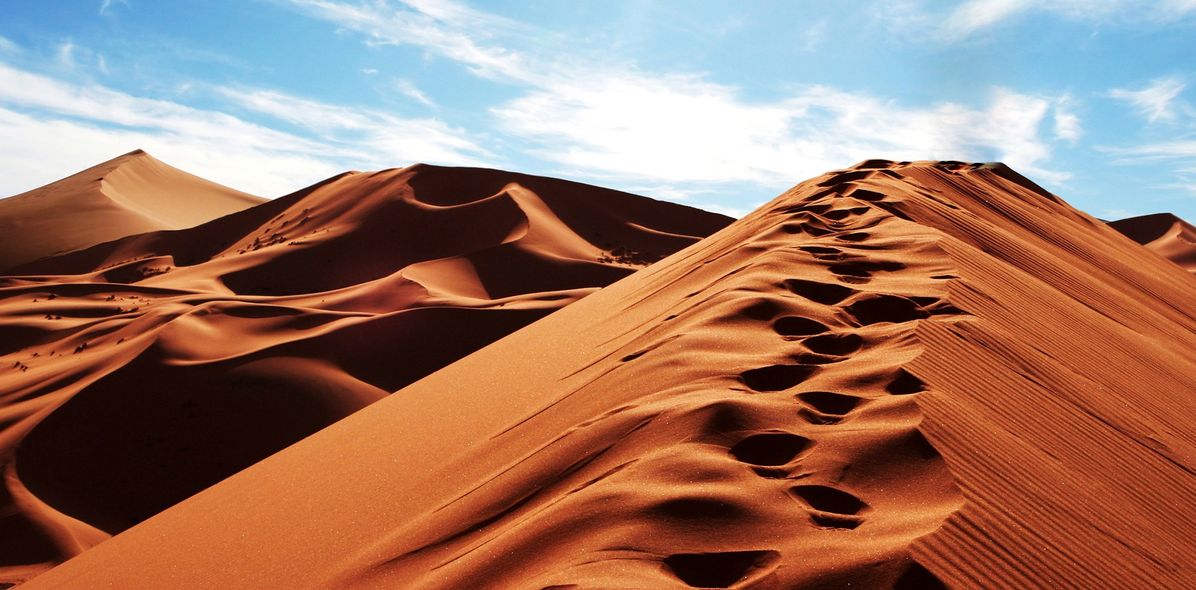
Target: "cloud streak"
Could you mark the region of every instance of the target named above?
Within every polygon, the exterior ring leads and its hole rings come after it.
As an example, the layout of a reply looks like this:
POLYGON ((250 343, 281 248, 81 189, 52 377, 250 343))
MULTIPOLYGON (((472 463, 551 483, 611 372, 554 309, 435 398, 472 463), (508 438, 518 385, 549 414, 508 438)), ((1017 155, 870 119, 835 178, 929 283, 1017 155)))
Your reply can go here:
MULTIPOLYGON (((537 158, 555 164, 560 172, 625 183, 668 182, 697 189, 704 183, 784 184, 867 157, 979 159, 1001 159, 1049 181, 1063 181, 1067 173, 1049 169, 1050 141, 1043 137, 1044 120, 1054 108, 1055 134, 1072 142, 1079 136, 1080 119, 1050 98, 1026 95, 995 88, 987 106, 975 107, 946 103, 919 107, 899 105, 878 97, 820 86, 799 87, 786 96, 765 103, 743 100, 736 88, 712 82, 700 76, 640 71, 633 66, 596 63, 571 53, 526 48, 526 37, 544 37, 522 25, 451 2, 416 1, 355 3, 330 0, 289 0, 301 12, 363 35, 366 43, 415 46, 459 64, 480 77, 516 86, 524 94, 490 109, 500 130, 527 143, 537 158)), ((1005 17, 1000 13, 975 15, 977 25, 1005 17)), ((1020 3, 1006 3, 1006 13, 1020 8, 1020 3)))
POLYGON ((272 91, 215 87, 210 90, 228 106, 259 113, 296 129, 287 130, 245 120, 222 110, 200 109, 175 102, 135 96, 95 84, 77 84, 21 70, 0 62, 0 136, 23 138, 0 147, 0 169, 15 171, 0 179, 0 194, 13 194, 58 178, 67 163, 80 169, 140 146, 169 162, 222 183, 273 197, 349 168, 379 168, 420 161, 464 165, 486 162, 490 155, 463 132, 434 119, 404 119, 389 113, 324 104, 272 91))
POLYGON ((1109 92, 1109 96, 1113 98, 1128 104, 1150 123, 1174 120, 1176 99, 1182 93, 1186 86, 1178 77, 1167 77, 1155 80, 1144 88, 1138 90, 1114 89, 1109 92))

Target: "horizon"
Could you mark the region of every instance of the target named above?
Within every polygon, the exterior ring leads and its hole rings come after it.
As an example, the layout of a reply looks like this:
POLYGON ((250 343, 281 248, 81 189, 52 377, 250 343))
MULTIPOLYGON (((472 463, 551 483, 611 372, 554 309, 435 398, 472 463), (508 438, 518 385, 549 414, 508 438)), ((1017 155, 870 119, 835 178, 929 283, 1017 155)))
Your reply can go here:
POLYGON ((1196 220, 1196 110, 1189 101, 1192 69, 1180 60, 1193 53, 1196 1, 1113 1, 1093 8, 1077 1, 910 2, 825 6, 812 3, 735 6, 670 2, 518 6, 513 3, 269 0, 155 5, 135 0, 83 0, 50 6, 9 3, 0 33, 0 131, 14 140, 0 149, 0 195, 19 194, 139 148, 187 172, 261 196, 275 198, 346 170, 399 167, 417 163, 488 167, 581 181, 739 217, 804 179, 868 159, 1002 161, 1080 209, 1106 220, 1167 211, 1196 220))

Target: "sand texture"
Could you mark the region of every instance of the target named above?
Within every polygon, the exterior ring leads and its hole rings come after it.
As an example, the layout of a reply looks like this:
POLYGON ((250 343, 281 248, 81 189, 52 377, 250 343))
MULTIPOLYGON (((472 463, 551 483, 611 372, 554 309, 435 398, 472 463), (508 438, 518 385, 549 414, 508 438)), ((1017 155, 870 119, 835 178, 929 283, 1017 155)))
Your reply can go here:
POLYGON ((346 173, 304 190, 186 230, 140 234, 19 267, 0 279, 0 465, 6 477, 0 491, 0 582, 21 580, 68 558, 452 362, 729 224, 725 216, 587 185, 497 171, 416 166, 373 173, 346 173))
POLYGON ((1131 239, 1145 246, 1159 255, 1172 261, 1189 271, 1196 273, 1196 228, 1184 221, 1169 213, 1162 213, 1123 219, 1111 222, 1111 226, 1131 239))
POLYGON ((88 247, 127 236, 151 231, 188 228, 263 203, 264 199, 214 183, 169 166, 139 149, 45 186, 0 201, 0 272, 47 256, 88 247))
MULTIPOLYGON (((512 282, 522 265, 488 265, 482 255, 411 267, 409 248, 436 249, 445 235, 511 245, 532 242, 566 268, 585 244, 536 234, 538 207, 524 204, 525 193, 507 188, 467 205, 445 193, 418 201, 429 211, 492 207, 443 229, 371 215, 352 223, 313 193, 258 207, 269 228, 222 247, 221 256, 119 289, 78 278, 47 303, 48 287, 11 280, 4 292, 8 323, 24 308, 31 326, 46 312, 70 318, 53 344, 78 367, 50 391, 20 389, 12 372, 4 377, 10 405, 8 489, 17 505, 61 547, 80 534, 62 522, 63 513, 104 528, 139 507, 74 495, 115 485, 140 500, 170 482, 169 467, 185 443, 215 462, 264 437, 273 398, 227 397, 233 383, 321 382, 295 394, 325 419, 354 410, 343 391, 356 386, 361 404, 404 388, 37 577, 24 588, 754 588, 1182 588, 1196 577, 1196 308, 1195 277, 999 164, 870 161, 803 182, 737 223, 416 381, 392 372, 432 350, 402 344, 406 326, 383 312, 410 297, 469 297, 512 282), (113 293, 156 311, 108 323, 68 315, 71 309, 93 309, 113 293), (378 263, 348 266, 322 251, 355 252, 340 241, 361 240, 378 263), (164 440, 190 412, 200 416, 193 438, 164 440), (370 221, 413 244, 385 249, 370 221), (492 235, 467 224, 479 217, 509 221, 492 235), (368 333, 330 327, 370 321, 368 333), (253 249, 277 232, 286 234, 279 245, 253 249), (241 434, 236 440, 211 433, 212 424, 241 434), (408 268, 402 280, 374 265, 408 268), (69 350, 84 341, 95 344, 77 358, 69 350), (360 373, 347 355, 362 346, 360 373), (133 389, 133 373, 152 386, 133 389), (324 234, 293 231, 306 223, 324 234), (130 463, 142 447, 150 459, 130 463)), ((476 332, 495 300, 485 310, 464 308, 426 328, 451 340, 476 332)), ((387 177, 349 176, 334 183, 359 183, 364 204, 387 177)), ((211 250, 200 231, 173 250, 175 257, 211 250)), ((682 228, 659 226, 643 234, 678 247, 682 228)), ((539 303, 516 298, 508 307, 533 313, 539 303)), ((26 329, 33 340, 49 334, 41 324, 26 329)))

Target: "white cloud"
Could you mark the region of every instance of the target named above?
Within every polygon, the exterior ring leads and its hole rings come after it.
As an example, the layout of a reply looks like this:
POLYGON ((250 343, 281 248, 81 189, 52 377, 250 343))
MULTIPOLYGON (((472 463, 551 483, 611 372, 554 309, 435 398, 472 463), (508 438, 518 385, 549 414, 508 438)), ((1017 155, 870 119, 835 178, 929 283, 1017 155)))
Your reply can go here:
POLYGON ((1073 145, 1077 143, 1084 132, 1079 118, 1070 108, 1071 98, 1067 96, 1062 96, 1055 100, 1053 107, 1054 129, 1055 137, 1068 142, 1073 145))
POLYGON ((929 39, 951 43, 970 40, 979 34, 1009 21, 1031 14, 1048 15, 1069 20, 1105 25, 1146 24, 1170 23, 1187 17, 1196 11, 1196 0, 967 0, 947 10, 929 8, 923 0, 905 0, 896 8, 887 7, 896 0, 888 0, 880 3, 884 13, 899 16, 893 22, 896 28, 905 31, 918 31, 920 39, 929 39))
POLYGON ((1140 90, 1114 89, 1109 92, 1109 96, 1127 103, 1149 122, 1153 123, 1161 120, 1165 121, 1174 119, 1175 113, 1173 108, 1177 98, 1184 89, 1186 85, 1176 77, 1159 78, 1140 90))
POLYGON ((309 15, 330 22, 344 29, 366 35, 372 45, 396 45, 403 44, 417 46, 465 65, 477 75, 492 79, 510 79, 530 82, 539 77, 535 68, 526 63, 522 55, 493 45, 485 46, 476 39, 521 29, 520 25, 504 18, 475 10, 453 0, 406 0, 396 5, 385 1, 357 4, 327 0, 283 0, 309 15))
POLYGON ((21 50, 20 46, 14 42, 0 35, 0 52, 5 53, 19 53, 21 50))
POLYGON ((379 72, 376 68, 363 68, 362 70, 361 68, 361 73, 365 75, 375 75, 379 72))
POLYGON ((388 167, 400 162, 422 161, 463 165, 482 165, 488 155, 482 147, 467 138, 463 130, 455 129, 435 119, 407 119, 377 110, 339 106, 304 99, 273 91, 236 89, 221 87, 218 92, 238 105, 312 131, 325 142, 337 146, 342 159, 349 155, 355 161, 374 167, 388 167))
POLYGON ((943 29, 947 36, 961 38, 1005 20, 1024 10, 1034 7, 1034 3, 1029 0, 970 0, 958 6, 948 14, 943 29))
MULTIPOLYGON (((520 25, 451 2, 349 3, 326 0, 288 0, 304 12, 365 36, 368 44, 409 44, 458 62, 479 76, 522 87, 525 94, 491 109, 502 130, 529 142, 536 156, 561 166, 566 173, 627 182, 668 181, 689 192, 699 183, 788 183, 869 157, 977 159, 1000 159, 1027 172, 1057 183, 1067 175, 1045 167, 1051 151, 1039 131, 1053 100, 996 89, 987 108, 973 108, 947 103, 920 107, 900 106, 878 98, 821 87, 798 88, 791 97, 765 102, 745 101, 734 88, 689 75, 646 73, 624 65, 584 62, 570 53, 511 49, 541 35, 522 30, 520 25)), ((1062 113, 1062 133, 1078 132, 1077 120, 1062 113)))
POLYGON ((105 15, 112 6, 116 4, 119 4, 127 6, 128 4, 128 0, 101 0, 100 7, 98 13, 101 15, 105 15))
POLYGON ((75 43, 69 42, 64 42, 59 45, 56 54, 56 58, 60 65, 71 70, 76 66, 74 54, 76 49, 75 43))
POLYGON ((379 168, 426 160, 449 164, 473 164, 486 154, 483 149, 436 120, 405 120, 385 113, 334 106, 271 92, 224 89, 221 95, 243 106, 305 129, 306 134, 288 132, 247 121, 221 111, 198 109, 174 102, 134 96, 94 84, 74 84, 25 71, 0 63, 0 136, 20 139, 0 146, 0 168, 7 172, 0 180, 0 194, 13 194, 61 177, 65 170, 80 169, 140 147, 183 169, 244 190, 274 197, 348 168, 379 168))
POLYGON ((396 79, 394 83, 397 90, 402 94, 425 106, 432 107, 436 107, 436 104, 423 92, 410 81, 405 79, 396 79))
POLYGON ((999 159, 1026 172, 1057 183, 1067 175, 1044 167, 1051 151, 1039 133, 1051 100, 997 89, 986 108, 977 109, 946 103, 920 108, 903 106, 881 99, 817 86, 798 89, 791 97, 777 102, 753 104, 743 101, 730 88, 697 79, 680 77, 604 76, 588 83, 568 82, 531 92, 493 110, 506 131, 539 144, 538 156, 572 170, 599 177, 667 180, 671 182, 748 183, 792 182, 867 158, 918 159, 999 159))

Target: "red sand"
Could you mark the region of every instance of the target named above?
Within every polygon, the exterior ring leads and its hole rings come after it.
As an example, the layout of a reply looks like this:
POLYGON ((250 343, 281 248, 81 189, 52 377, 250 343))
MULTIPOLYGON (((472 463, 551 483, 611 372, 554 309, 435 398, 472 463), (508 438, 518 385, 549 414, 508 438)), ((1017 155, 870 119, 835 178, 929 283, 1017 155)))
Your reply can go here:
POLYGON ((517 329, 727 225, 728 217, 587 185, 497 171, 416 165, 405 169, 344 174, 294 194, 189 229, 137 235, 16 268, 0 284, 0 463, 7 477, 0 494, 0 581, 25 579, 162 510, 347 415, 517 329))
POLYGON ((197 177, 167 165, 139 149, 53 183, 0 201, 0 272, 45 256, 82 248, 134 234, 158 230, 187 228, 262 203, 263 199, 197 177))
MULTIPOLYGON (((1196 579, 1196 397, 1196 278, 1000 165, 869 162, 807 181, 722 231, 478 351, 171 508, 35 579, 26 588, 692 588, 1179 588, 1196 579)), ((192 343, 189 354, 235 345, 243 336, 231 319, 212 334, 236 334, 221 344, 192 343)), ((78 469, 66 453, 40 452, 30 468, 78 469)), ((402 364, 420 353, 378 344, 377 362, 402 364)), ((332 268, 297 264, 283 267, 297 281, 332 268)), ((160 334, 163 348, 180 355, 181 342, 160 334)), ((441 327, 462 334, 470 322, 441 327)), ((16 472, 27 478, 22 448, 16 472)), ((46 450, 67 443, 46 436, 46 450)))
POLYGON ((1169 213, 1159 213, 1114 221, 1109 223, 1112 227, 1138 243, 1181 266, 1190 272, 1196 273, 1196 228, 1184 221, 1169 213))

